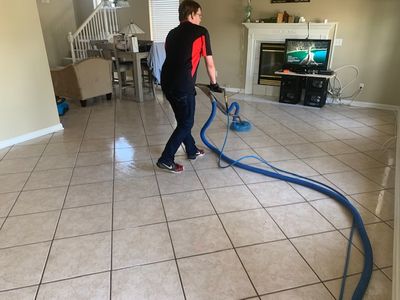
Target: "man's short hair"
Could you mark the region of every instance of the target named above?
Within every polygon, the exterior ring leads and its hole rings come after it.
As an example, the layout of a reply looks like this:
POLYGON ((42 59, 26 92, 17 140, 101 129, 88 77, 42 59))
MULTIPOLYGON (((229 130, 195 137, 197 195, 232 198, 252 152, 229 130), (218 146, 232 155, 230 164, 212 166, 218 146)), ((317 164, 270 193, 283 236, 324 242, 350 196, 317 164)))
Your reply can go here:
POLYGON ((196 1, 189 0, 185 0, 181 2, 179 6, 179 21, 181 22, 187 20, 188 17, 193 13, 197 13, 198 10, 202 8, 201 7, 196 1))

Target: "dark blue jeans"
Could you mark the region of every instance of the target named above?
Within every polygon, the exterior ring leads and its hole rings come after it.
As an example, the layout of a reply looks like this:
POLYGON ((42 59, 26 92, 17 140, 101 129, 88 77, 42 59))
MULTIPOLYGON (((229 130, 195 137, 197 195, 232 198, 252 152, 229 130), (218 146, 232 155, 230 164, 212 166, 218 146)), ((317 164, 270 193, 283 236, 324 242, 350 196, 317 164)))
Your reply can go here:
POLYGON ((159 162, 171 165, 174 161, 174 157, 179 147, 183 142, 187 155, 193 155, 197 152, 197 148, 195 145, 195 141, 191 133, 191 130, 194 124, 195 104, 195 94, 180 93, 174 92, 165 92, 166 99, 169 101, 174 112, 177 123, 177 126, 170 137, 160 158, 159 157, 159 162))

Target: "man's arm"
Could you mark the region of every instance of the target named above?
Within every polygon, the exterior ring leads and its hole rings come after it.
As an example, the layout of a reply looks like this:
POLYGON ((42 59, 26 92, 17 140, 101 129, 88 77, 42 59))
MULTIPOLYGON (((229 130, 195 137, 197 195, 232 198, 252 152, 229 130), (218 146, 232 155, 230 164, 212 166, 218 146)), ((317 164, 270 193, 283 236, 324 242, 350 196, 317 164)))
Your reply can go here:
POLYGON ((214 61, 212 55, 209 55, 204 57, 205 59, 205 63, 208 75, 210 79, 210 83, 212 84, 216 84, 217 83, 216 78, 216 71, 214 61))
POLYGON ((205 57, 205 62, 208 75, 210 79, 210 86, 209 84, 210 89, 214 92, 222 93, 223 91, 223 89, 221 89, 216 80, 216 71, 213 59, 214 58, 210 55, 206 56, 205 57))

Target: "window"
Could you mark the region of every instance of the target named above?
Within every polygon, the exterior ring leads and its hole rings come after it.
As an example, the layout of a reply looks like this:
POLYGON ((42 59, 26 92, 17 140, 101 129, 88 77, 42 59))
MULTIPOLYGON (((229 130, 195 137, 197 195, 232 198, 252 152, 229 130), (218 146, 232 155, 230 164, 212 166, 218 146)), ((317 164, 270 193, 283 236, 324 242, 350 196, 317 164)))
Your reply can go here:
POLYGON ((170 30, 179 25, 179 15, 178 10, 179 4, 179 0, 149 0, 150 21, 151 25, 151 39, 156 42, 164 42, 167 35, 170 30))

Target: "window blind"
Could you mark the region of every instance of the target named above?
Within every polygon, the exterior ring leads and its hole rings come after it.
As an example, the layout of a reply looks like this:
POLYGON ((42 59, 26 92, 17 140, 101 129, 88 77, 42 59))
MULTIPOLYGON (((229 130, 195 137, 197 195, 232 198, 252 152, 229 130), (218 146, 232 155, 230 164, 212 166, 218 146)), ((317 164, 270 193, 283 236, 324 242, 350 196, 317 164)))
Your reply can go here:
POLYGON ((179 25, 179 13, 178 15, 179 0, 149 0, 150 11, 151 27, 151 32, 152 40, 156 42, 164 42, 167 35, 170 30, 179 25))

